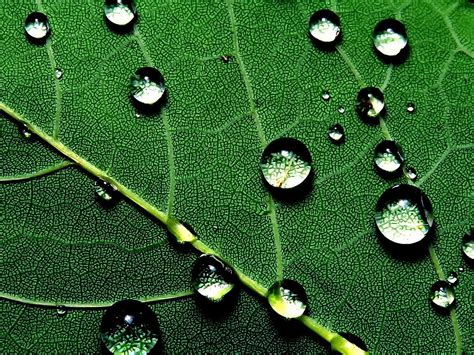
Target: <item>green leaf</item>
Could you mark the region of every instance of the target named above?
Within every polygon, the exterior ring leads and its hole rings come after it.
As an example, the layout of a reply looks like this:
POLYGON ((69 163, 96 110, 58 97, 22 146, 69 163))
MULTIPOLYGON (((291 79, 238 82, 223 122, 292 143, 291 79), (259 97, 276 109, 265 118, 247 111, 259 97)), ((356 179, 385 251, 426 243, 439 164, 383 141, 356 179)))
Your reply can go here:
MULTIPOLYGON (((202 242, 193 244, 199 249, 211 248, 240 271, 245 283, 262 294, 281 276, 299 281, 308 293, 311 318, 301 320, 314 330, 320 326, 338 333, 352 333, 363 339, 371 352, 389 352, 474 353, 474 321, 472 315, 472 270, 462 258, 461 241, 474 222, 472 166, 474 162, 472 127, 474 100, 474 5, 465 0, 346 2, 265 1, 161 2, 142 0, 137 5, 139 20, 133 33, 119 36, 105 26, 101 1, 66 2, 39 0, 35 3, 6 1, 2 6, 3 54, 0 66, 0 106, 5 113, 0 119, 0 205, 1 267, 2 353, 95 353, 99 351, 99 326, 104 307, 122 298, 153 299, 152 307, 159 317, 164 352, 324 352, 329 345, 300 324, 283 322, 271 313, 264 299, 242 290, 235 306, 219 316, 184 295, 191 291, 190 271, 197 254, 170 243, 163 220, 175 235, 183 231, 174 219, 190 224, 202 242), (372 153, 376 144, 389 136, 399 142, 419 177, 417 183, 433 202, 437 235, 430 248, 414 262, 398 259, 380 245, 375 234, 374 207, 380 193, 398 181, 383 181, 373 170, 372 153), (267 143, 284 135, 304 141, 312 152, 315 177, 310 196, 293 204, 272 199, 259 177, 259 156, 267 143), (164 75, 170 98, 158 114, 138 117, 129 100, 129 79, 138 67, 155 65, 164 75), (407 61, 397 67, 382 63, 372 51, 371 33, 377 21, 397 16, 407 27, 411 52, 407 61), (327 7, 334 9, 342 20, 343 41, 336 52, 321 52, 308 39, 308 19, 315 10, 327 7), (383 88, 388 114, 379 126, 368 127, 358 118, 353 107, 361 84, 383 88), (456 305, 448 315, 435 311, 427 298, 432 283, 463 266, 456 292, 456 305), (23 21, 30 12, 40 10, 49 16, 52 34, 45 46, 31 45, 24 36, 23 21), (122 193, 129 198, 105 210, 94 198, 94 179, 117 182, 122 193), (327 128, 337 121, 346 128, 346 144, 334 147, 326 137, 327 128), (29 141, 18 134, 15 120, 23 121, 40 136, 29 141), (69 304, 66 315, 58 315, 53 305, 69 304), (323 89, 332 93, 329 103, 320 99, 323 89), (406 105, 414 101, 417 111, 408 114, 406 105), (55 68, 65 71, 61 79, 55 79, 55 68), (224 54, 231 58, 228 64, 220 59, 224 54), (337 113, 341 104, 346 113, 337 113)), ((333 344, 348 345, 335 336, 333 344)))

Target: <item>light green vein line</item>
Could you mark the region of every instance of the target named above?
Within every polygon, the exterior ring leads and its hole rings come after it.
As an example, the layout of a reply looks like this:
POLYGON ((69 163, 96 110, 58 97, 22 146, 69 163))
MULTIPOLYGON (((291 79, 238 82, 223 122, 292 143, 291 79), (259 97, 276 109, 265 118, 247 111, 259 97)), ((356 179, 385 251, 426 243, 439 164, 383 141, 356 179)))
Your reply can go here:
POLYGON ((143 54, 148 66, 153 67, 154 67, 154 63, 150 55, 144 42, 143 36, 141 34, 137 28, 135 26, 134 33, 135 37, 138 44, 143 54))
POLYGON ((166 112, 163 115, 163 122, 164 126, 167 145, 168 162, 169 170, 169 188, 167 208, 167 212, 168 216, 172 215, 173 206, 174 202, 174 197, 176 186, 176 178, 174 156, 174 152, 171 134, 171 130, 166 112))
MULTIPOLYGON (((62 307, 73 309, 99 309, 106 308, 112 306, 115 302, 83 303, 55 302, 36 300, 34 300, 5 293, 0 293, 0 299, 4 299, 12 301, 19 303, 37 306, 49 307, 56 308, 61 306, 62 307)), ((188 297, 194 294, 193 290, 161 295, 152 297, 136 299, 139 301, 145 303, 156 303, 156 302, 172 300, 188 297)))
POLYGON ((450 308, 450 315, 453 326, 455 336, 456 346, 456 353, 457 355, 461 355, 462 353, 462 338, 461 333, 459 328, 459 324, 456 313, 454 308, 450 308))
POLYGON ((386 74, 385 80, 384 81, 380 89, 381 91, 385 91, 388 86, 393 72, 393 68, 394 68, 393 64, 390 64, 387 69, 386 74))
POLYGON ((269 216, 271 221, 273 234, 274 234, 274 240, 276 256, 277 264, 277 280, 279 281, 283 280, 283 263, 282 248, 281 241, 277 219, 276 214, 276 207, 274 202, 272 198, 269 198, 269 216))
POLYGON ((25 181, 39 177, 47 175, 75 164, 74 162, 65 161, 46 168, 32 173, 25 174, 12 176, 8 176, 0 177, 0 183, 5 183, 25 181))
POLYGON ((365 82, 363 80, 359 72, 347 54, 341 46, 336 46, 336 48, 339 53, 348 66, 355 77, 357 81, 361 87, 365 87, 367 86, 365 82))
POLYGON ((445 275, 440 264, 440 262, 438 258, 432 245, 430 244, 428 249, 430 257, 432 261, 439 279, 444 280, 445 280, 445 275))
POLYGON ((381 116, 379 116, 379 123, 382 133, 385 138, 385 139, 389 140, 393 140, 391 135, 388 129, 388 127, 386 123, 384 118, 381 116))
POLYGON ((442 154, 436 162, 426 174, 421 178, 420 178, 416 184, 419 187, 436 171, 439 166, 447 157, 451 152, 452 150, 449 146, 442 154))

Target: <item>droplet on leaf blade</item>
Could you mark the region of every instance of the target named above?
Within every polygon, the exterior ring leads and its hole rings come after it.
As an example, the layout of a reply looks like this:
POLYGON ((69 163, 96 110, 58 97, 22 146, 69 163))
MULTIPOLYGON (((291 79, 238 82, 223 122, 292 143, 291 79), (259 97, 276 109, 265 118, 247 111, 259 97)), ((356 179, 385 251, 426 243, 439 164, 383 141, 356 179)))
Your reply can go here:
POLYGON ((328 132, 328 136, 331 142, 335 144, 340 144, 344 142, 345 137, 344 128, 339 124, 335 124, 329 128, 328 132))
POLYGON ((466 234, 463 238, 463 242, 462 249, 465 256, 465 257, 471 261, 474 261, 474 239, 471 231, 471 234, 466 234))
POLYGON ((131 31, 135 22, 136 22, 137 16, 135 4, 133 0, 106 0, 104 4, 104 13, 107 25, 112 30, 119 33, 123 33, 131 31))
POLYGON ((358 113, 362 120, 372 124, 378 123, 379 114, 380 115, 384 112, 385 108, 385 102, 383 93, 378 88, 372 87, 366 87, 359 91, 357 98, 357 103, 356 108, 358 113))
POLYGON ((458 276, 456 272, 452 271, 448 276, 447 278, 447 282, 451 285, 453 286, 457 285, 458 281, 458 276))
POLYGON ((101 204, 105 206, 110 207, 116 204, 120 198, 120 194, 115 186, 103 180, 95 181, 95 192, 98 199, 101 204))
POLYGON ((321 10, 317 11, 310 17, 309 24, 309 32, 312 39, 314 43, 323 49, 331 49, 339 42, 340 38, 341 31, 340 24, 340 19, 333 11, 326 9, 321 10))
POLYGON ((383 60, 391 62, 400 62, 404 60, 406 56, 408 47, 408 39, 405 27, 401 22, 395 19, 386 19, 381 21, 375 26, 373 34, 373 40, 376 51, 383 60))
POLYGON ((44 43, 50 33, 50 28, 48 19, 46 15, 40 12, 31 12, 27 17, 25 21, 25 30, 29 40, 36 44, 40 44, 44 43))
POLYGON ((432 285, 430 295, 431 300, 434 305, 442 309, 446 309, 452 305, 455 299, 454 289, 448 282, 444 281, 437 281, 432 285))
POLYGON ((329 92, 330 91, 326 91, 326 90, 322 92, 321 97, 324 101, 328 102, 331 98, 331 96, 329 92))
POLYGON ((63 75, 63 70, 59 68, 56 68, 55 71, 55 76, 57 79, 61 79, 63 75))
POLYGON ((405 160, 401 149, 397 143, 393 141, 385 140, 378 144, 375 149, 374 156, 374 161, 376 169, 381 176, 385 178, 393 178, 401 175, 402 170, 404 161, 405 160))
POLYGON ((287 318, 296 318, 304 314, 305 310, 306 310, 308 301, 306 293, 303 287, 298 282, 291 280, 286 279, 277 282, 268 290, 268 301, 272 309, 281 316, 287 318))
POLYGON ((408 103, 407 106, 407 112, 412 113, 416 112, 415 111, 415 104, 413 103, 408 103))
POLYGON ((144 67, 137 70, 131 80, 131 94, 133 101, 138 108, 147 111, 152 110, 158 106, 159 102, 163 97, 166 90, 163 76, 157 69, 149 67, 144 67))
POLYGON ((412 167, 408 167, 405 172, 407 177, 412 181, 416 181, 417 177, 417 175, 416 170, 412 167))

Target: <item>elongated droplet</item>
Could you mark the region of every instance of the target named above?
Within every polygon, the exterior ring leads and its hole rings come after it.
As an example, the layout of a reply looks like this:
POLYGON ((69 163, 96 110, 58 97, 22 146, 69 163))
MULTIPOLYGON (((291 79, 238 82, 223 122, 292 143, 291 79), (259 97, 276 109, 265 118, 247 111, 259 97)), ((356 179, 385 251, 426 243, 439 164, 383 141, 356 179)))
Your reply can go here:
POLYGON ((128 29, 136 20, 136 8, 133 0, 106 0, 104 4, 104 14, 107 22, 114 29, 120 30, 121 29, 128 29))
POLYGON ((261 158, 260 167, 266 183, 275 188, 282 189, 291 189, 299 186, 304 183, 311 173, 311 156, 308 149, 304 144, 297 140, 292 138, 280 138, 270 143, 264 150, 261 158))
POLYGON ((95 182, 95 192, 99 201, 107 205, 111 205, 117 202, 119 198, 120 194, 115 186, 105 181, 101 180, 95 182))
POLYGON ((407 47, 408 41, 406 30, 404 25, 396 19, 386 19, 381 21, 374 27, 373 38, 375 48, 381 55, 389 57, 395 57, 400 55, 403 50, 407 47))
POLYGON ((457 285, 458 281, 458 276, 456 272, 452 271, 448 276, 447 278, 447 282, 451 285, 453 286, 457 285))
POLYGON ((447 308, 452 305, 455 299, 454 289, 448 282, 444 281, 437 281, 432 285, 430 295, 431 300, 433 304, 441 308, 447 308))
POLYGON ((375 219, 377 227, 381 235, 391 242, 400 245, 409 245, 417 243, 424 239, 428 234, 433 224, 432 205, 428 198, 419 188, 410 185, 400 184, 387 189, 381 196, 378 201, 376 206, 375 219))
POLYGON ((276 283, 269 289, 268 298, 268 302, 273 310, 280 315, 286 318, 296 318, 304 314, 308 302, 306 293, 303 287, 296 281, 286 279, 276 283))
POLYGON ((145 67, 137 70, 131 80, 131 94, 134 101, 139 107, 151 107, 158 103, 158 102, 163 96, 165 92, 165 85, 163 76, 157 69, 149 67, 145 67))
POLYGON ((337 43, 337 42, 340 37, 341 28, 340 30, 340 20, 338 16, 333 12, 327 9, 323 9, 316 12, 312 15, 309 21, 309 32, 312 38, 322 44, 328 45, 337 43))
POLYGON ((33 12, 26 17, 25 24, 25 30, 30 39, 35 42, 42 41, 46 39, 50 32, 50 28, 48 19, 46 15, 40 12, 33 12))
POLYGON ((417 177, 417 175, 416 170, 412 167, 408 167, 406 170, 406 176, 412 181, 416 181, 417 177))
POLYGON ((101 338, 106 348, 113 354, 124 354, 128 355, 143 354, 147 354, 156 349, 159 338, 159 328, 156 316, 152 310, 146 305, 138 301, 132 300, 122 300, 109 307, 103 316, 101 326, 101 338))
POLYGON ((393 141, 385 140, 378 144, 375 149, 374 160, 375 166, 380 175, 381 175, 385 178, 390 178, 398 176, 402 171, 403 164, 405 159, 401 150, 397 143, 393 141))
POLYGON ((378 88, 372 87, 367 87, 359 91, 357 98, 357 104, 356 108, 359 115, 362 119, 369 123, 378 123, 378 117, 383 111, 385 107, 384 95, 378 88))
POLYGON ((55 76, 57 79, 61 79, 63 75, 63 70, 59 68, 58 67, 55 71, 55 76))
POLYGON ((331 99, 331 96, 329 92, 327 91, 323 91, 321 95, 321 98, 325 101, 327 102, 328 101, 331 99))
POLYGON ((56 311, 57 315, 62 316, 66 315, 67 311, 67 309, 63 306, 58 306, 56 309, 56 311))
POLYGON ((332 126, 331 126, 328 131, 328 136, 331 142, 335 144, 341 144, 344 140, 345 136, 344 133, 344 129, 340 124, 336 124, 332 126))
POLYGON ((465 256, 472 261, 473 259, 474 261, 474 239, 472 235, 466 234, 463 238, 463 244, 462 248, 465 256))
POLYGON ((32 137, 32 132, 28 129, 26 125, 20 124, 19 129, 19 131, 20 135, 27 139, 31 139, 32 137))
POLYGON ((206 254, 200 256, 195 263, 192 272, 192 284, 195 291, 206 299, 212 302, 220 302, 235 286, 235 278, 233 270, 214 255, 206 254))
POLYGON ((415 105, 412 103, 408 103, 407 106, 407 112, 412 113, 416 112, 415 111, 415 105))

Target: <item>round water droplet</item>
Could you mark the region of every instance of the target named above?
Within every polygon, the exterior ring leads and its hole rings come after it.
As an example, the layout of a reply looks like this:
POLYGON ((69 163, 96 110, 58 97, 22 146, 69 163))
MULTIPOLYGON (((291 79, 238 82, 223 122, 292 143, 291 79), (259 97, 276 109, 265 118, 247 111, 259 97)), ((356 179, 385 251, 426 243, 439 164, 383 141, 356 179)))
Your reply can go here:
POLYGON ((345 112, 345 108, 343 106, 339 106, 338 111, 341 115, 342 114, 345 112))
POLYGON ((362 119, 370 123, 374 123, 378 122, 378 116, 383 113, 385 107, 384 96, 380 89, 373 87, 367 87, 359 91, 357 98, 357 104, 356 108, 358 113, 362 119))
POLYGON ((375 26, 373 34, 373 40, 376 50, 382 55, 388 57, 395 57, 400 55, 407 46, 408 40, 405 26, 397 20, 393 19, 386 19, 381 21, 375 26))
POLYGON ((327 102, 328 101, 331 99, 331 96, 329 92, 327 91, 323 91, 321 95, 321 98, 325 101, 327 102))
POLYGON ((286 279, 276 283, 269 289, 268 296, 268 300, 271 307, 278 314, 286 318, 296 318, 304 314, 307 306, 307 296, 303 287, 296 281, 286 279))
POLYGON ((106 0, 104 4, 104 12, 107 23, 112 29, 119 30, 127 30, 127 32, 136 20, 136 8, 133 0, 106 0))
POLYGON ((263 152, 260 163, 260 167, 264 178, 267 184, 274 188, 283 189, 291 189, 302 185, 308 178, 311 172, 311 156, 308 149, 304 144, 297 140, 292 138, 280 138, 270 143, 263 152))
POLYGON ((465 256, 472 261, 473 259, 474 261, 474 239, 472 235, 470 235, 466 234, 463 238, 463 244, 462 249, 465 256))
POLYGON ((212 302, 220 302, 235 286, 235 278, 233 270, 217 257, 209 254, 199 256, 195 263, 192 272, 192 284, 195 291, 206 299, 212 302))
POLYGON ((416 181, 417 177, 417 175, 416 170, 412 167, 408 167, 405 172, 407 177, 412 181, 416 181))
POLYGON ((63 316, 67 313, 67 309, 63 306, 58 306, 56 309, 56 311, 57 315, 62 316, 63 316))
POLYGON ((55 76, 57 79, 61 79, 63 75, 63 70, 59 68, 58 67, 55 71, 55 76))
POLYGON ((25 30, 29 38, 35 42, 44 41, 47 37, 50 32, 50 29, 48 19, 46 15, 42 13, 38 12, 33 12, 26 17, 25 24, 25 30))
POLYGON ((338 16, 333 12, 327 9, 323 9, 316 12, 312 15, 309 21, 309 33, 313 39, 321 44, 329 45, 332 44, 332 45, 336 44, 340 37, 340 20, 338 16))
POLYGON ((103 316, 101 326, 101 338, 106 348, 113 354, 125 354, 129 355, 136 354, 147 354, 156 349, 159 338, 159 328, 156 316, 152 310, 146 305, 138 301, 132 300, 122 300, 109 307, 103 316))
POLYGON ((163 96, 165 92, 165 88, 164 79, 162 75, 157 69, 149 67, 145 67, 137 70, 131 81, 131 94, 134 101, 141 108, 152 107, 158 103, 158 102, 163 96))
POLYGON ((455 286, 458 282, 458 276, 456 272, 452 271, 450 273, 447 278, 447 282, 453 286, 455 286))
POLYGON ((459 267, 458 270, 460 273, 464 272, 464 268, 463 267, 459 267))
POLYGON ((402 153, 401 148, 393 141, 385 140, 378 144, 375 149, 374 160, 375 166, 377 170, 383 177, 387 178, 394 177, 402 172, 402 169, 404 161, 404 157, 402 153))
POLYGON ((416 112, 415 111, 415 105, 412 103, 408 103, 407 106, 407 112, 412 113, 416 112))
POLYGON ((115 186, 105 181, 101 180, 95 182, 95 192, 98 199, 101 203, 107 206, 110 206, 114 204, 118 201, 120 194, 115 186))
POLYGON ((222 62, 227 64, 228 63, 232 60, 232 57, 229 55, 223 55, 222 54, 221 59, 222 62))
POLYGON ((455 299, 454 289, 448 282, 444 281, 437 281, 432 285, 430 295, 431 300, 433 304, 441 308, 447 308, 452 305, 455 299))
POLYGON ((336 124, 332 126, 331 126, 328 131, 328 136, 331 142, 337 144, 339 144, 343 142, 345 137, 344 133, 344 129, 340 124, 336 124))
POLYGON ((20 124, 19 128, 19 132, 21 136, 27 139, 31 139, 33 135, 31 131, 28 129, 26 125, 20 124))
POLYGON ((402 184, 391 187, 384 192, 379 199, 376 206, 375 219, 378 230, 383 237, 392 242, 398 245, 409 245, 417 243, 423 240, 428 234, 433 224, 432 205, 428 198, 418 187, 402 184))

